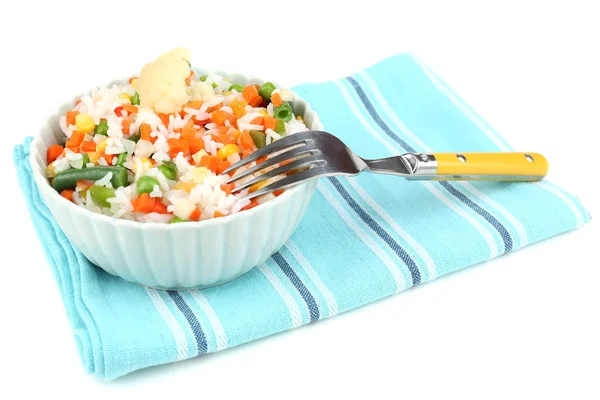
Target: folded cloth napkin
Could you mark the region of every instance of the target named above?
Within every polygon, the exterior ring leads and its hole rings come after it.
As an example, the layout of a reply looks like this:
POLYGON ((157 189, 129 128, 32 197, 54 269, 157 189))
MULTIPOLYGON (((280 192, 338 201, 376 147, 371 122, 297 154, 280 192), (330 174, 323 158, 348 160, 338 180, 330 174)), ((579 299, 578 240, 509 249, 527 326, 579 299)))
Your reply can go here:
MULTIPOLYGON (((393 176, 363 174, 354 178, 333 177, 321 180, 305 216, 291 240, 267 262, 228 284, 200 291, 180 292, 158 291, 131 284, 94 266, 69 242, 43 202, 33 180, 28 158, 30 138, 14 149, 14 161, 32 219, 59 286, 85 369, 99 378, 110 380, 139 369, 221 350, 344 312, 460 269, 498 256, 552 236, 581 226, 591 219, 577 198, 550 183, 452 182, 412 182, 393 176)), ((410 151, 511 151, 511 147, 417 58, 401 53, 352 76, 330 82, 307 84, 294 88, 318 112, 327 130, 338 136, 363 157, 378 158, 410 151)))

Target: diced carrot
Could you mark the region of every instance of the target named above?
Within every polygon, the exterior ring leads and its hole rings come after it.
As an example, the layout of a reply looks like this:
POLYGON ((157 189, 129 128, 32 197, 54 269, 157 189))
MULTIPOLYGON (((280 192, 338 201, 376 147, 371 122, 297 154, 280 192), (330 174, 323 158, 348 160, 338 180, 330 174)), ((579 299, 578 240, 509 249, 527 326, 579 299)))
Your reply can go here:
POLYGON ((75 125, 76 121, 75 122, 76 117, 79 113, 79 111, 68 111, 66 114, 66 122, 67 126, 74 125, 75 125))
POLYGON ((192 100, 194 101, 190 101, 183 106, 185 107, 197 109, 200 109, 203 103, 201 100, 192 100))
POLYGON ((190 74, 189 75, 185 80, 187 86, 190 86, 191 82, 191 80, 193 77, 195 73, 193 72, 195 71, 190 71, 190 74))
POLYGON ((129 83, 130 85, 134 79, 137 79, 137 77, 131 77, 131 79, 130 77, 128 81, 129 83))
POLYGON ((221 190, 225 192, 227 194, 225 195, 230 195, 232 190, 236 187, 235 186, 234 184, 225 184, 220 186, 221 190))
POLYGON ((193 221, 197 221, 199 220, 201 216, 201 212, 199 208, 196 207, 192 213, 190 214, 189 219, 193 221))
POLYGON ((81 99, 78 99, 75 104, 76 106, 80 104, 82 101, 81 99))
POLYGON ((246 110, 245 108, 247 104, 249 103, 243 100, 239 100, 236 98, 230 103, 230 107, 232 108, 234 116, 238 117, 239 118, 246 114, 246 110))
POLYGON ((138 113, 138 107, 130 104, 124 104, 123 103, 122 108, 130 114, 138 113))
POLYGON ((168 214, 167 206, 163 204, 160 200, 156 200, 155 203, 155 205, 152 211, 160 214, 168 214))
MULTIPOLYGON (((189 150, 192 155, 203 149, 204 149, 204 144, 203 140, 198 138, 194 138, 189 140, 189 150)), ((193 164, 193 159, 192 162, 193 164)))
POLYGON ((169 123, 169 115, 162 113, 158 113, 158 117, 160 118, 162 122, 165 127, 168 127, 169 123))
POLYGON ((220 135, 224 135, 228 133, 231 128, 230 126, 222 126, 218 127, 218 134, 220 135))
POLYGON ((203 156, 200 162, 200 166, 203 166, 215 173, 219 173, 218 172, 220 161, 219 157, 213 156, 203 156))
POLYGON ((47 163, 50 164, 56 160, 63 152, 63 147, 59 145, 55 144, 49 147, 47 151, 47 163))
POLYGON ((155 198, 150 197, 148 193, 143 193, 133 202, 134 210, 143 213, 149 213, 154 210, 156 201, 155 198))
POLYGON ((227 118, 227 113, 224 111, 220 110, 216 110, 212 112, 211 116, 211 120, 216 124, 219 126, 223 126, 224 123, 227 118))
POLYGON ((252 199, 250 204, 242 208, 241 211, 246 210, 252 209, 253 208, 259 205, 259 203, 254 199, 252 199))
POLYGON ((240 137, 241 136, 241 132, 239 130, 235 129, 234 128, 233 135, 234 139, 237 141, 240 137))
POLYGON ((231 166, 231 164, 229 161, 225 160, 220 160, 217 156, 218 164, 218 165, 216 173, 219 174, 223 173, 225 170, 231 166))
POLYGON ((122 116, 123 107, 120 106, 114 109, 114 111, 115 115, 118 116, 122 116))
POLYGON ((260 164, 267 160, 267 156, 263 156, 258 158, 257 157, 256 162, 258 164, 260 164))
POLYGON ((225 214, 224 214, 216 210, 215 212, 214 210, 214 218, 217 218, 224 217, 227 215, 225 214))
POLYGON ((254 145, 254 143, 252 139, 247 130, 244 130, 241 135, 239 141, 240 139, 240 144, 243 149, 248 150, 252 150, 254 145))
POLYGON ((247 102, 251 104, 257 97, 260 97, 258 93, 258 89, 253 85, 249 85, 244 88, 242 92, 242 95, 247 102))
POLYGON ((123 119, 122 122, 122 130, 123 134, 130 134, 130 126, 132 122, 132 120, 128 119, 123 119))
POLYGON ((277 93, 271 96, 271 102, 272 102, 274 107, 278 107, 282 105, 283 103, 283 102, 279 93, 277 93))
POLYGON ((250 124, 261 125, 263 125, 264 121, 264 117, 262 116, 257 116, 259 117, 255 117, 252 121, 251 119, 250 124))
POLYGON ((73 198, 74 190, 72 190, 66 189, 68 190, 63 190, 60 194, 61 196, 70 201, 73 201, 73 198))
POLYGON ((232 135, 224 134, 217 136, 217 141, 224 144, 235 144, 238 142, 234 139, 236 138, 232 135))
POLYGON ((181 134, 181 138, 184 139, 190 140, 191 139, 195 139, 196 137, 196 130, 194 127, 194 122, 190 119, 187 124, 183 127, 181 134))
POLYGON ((80 146, 76 146, 71 143, 70 143, 67 141, 65 148, 70 150, 71 151, 75 153, 80 153, 80 146))
POLYGON ((80 146, 83 141, 86 135, 78 131, 74 130, 69 140, 73 145, 75 145, 80 146))
POLYGON ((273 117, 267 116, 265 117, 264 118, 264 125, 265 129, 275 129, 277 121, 277 119, 273 117))
POLYGON ((282 189, 278 190, 277 190, 272 193, 277 197, 283 193, 285 191, 282 189))
POLYGON ((184 157, 185 156, 189 155, 190 150, 189 147, 189 141, 178 139, 172 138, 167 140, 169 147, 170 157, 175 158, 179 152, 183 152, 184 157))
POLYGON ((140 127, 140 131, 141 139, 144 140, 151 141, 151 137, 152 129, 150 125, 146 123, 142 123, 140 127))
POLYGON ((81 151, 85 153, 90 152, 94 152, 96 148, 96 143, 92 141, 83 141, 81 145, 81 151))
POLYGON ((114 154, 109 154, 101 153, 100 157, 103 157, 107 163, 108 165, 112 165, 112 161, 115 156, 114 154))

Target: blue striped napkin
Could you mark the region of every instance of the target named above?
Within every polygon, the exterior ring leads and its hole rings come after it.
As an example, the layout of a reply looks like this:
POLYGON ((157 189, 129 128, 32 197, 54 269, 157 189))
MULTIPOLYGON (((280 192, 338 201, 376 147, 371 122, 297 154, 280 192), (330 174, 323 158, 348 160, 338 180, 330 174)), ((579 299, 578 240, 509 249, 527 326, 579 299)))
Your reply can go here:
MULTIPOLYGON (((549 237, 581 226, 591 219, 577 198, 550 183, 446 182, 410 182, 397 177, 365 174, 349 179, 336 177, 322 180, 303 220, 290 241, 264 264, 231 283, 201 291, 169 292, 143 288, 109 275, 86 260, 67 240, 38 194, 28 161, 30 138, 14 149, 14 160, 31 216, 59 286, 85 369, 99 378, 110 380, 139 369, 218 351, 341 313, 446 274, 495 257, 549 237)), ((350 77, 331 82, 302 85, 294 89, 317 110, 327 130, 336 134, 363 157, 378 158, 409 151, 510 151, 511 147, 419 60, 408 55, 396 55, 350 77)))

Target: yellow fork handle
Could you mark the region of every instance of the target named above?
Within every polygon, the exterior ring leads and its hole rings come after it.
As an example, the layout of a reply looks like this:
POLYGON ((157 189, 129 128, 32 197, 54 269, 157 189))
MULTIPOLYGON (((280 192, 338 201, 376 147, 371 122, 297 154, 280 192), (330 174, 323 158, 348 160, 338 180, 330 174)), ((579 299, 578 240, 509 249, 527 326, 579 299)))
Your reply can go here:
POLYGON ((502 152, 495 153, 432 153, 437 163, 437 168, 434 179, 453 180, 491 180, 514 181, 534 181, 543 179, 547 175, 549 166, 545 157, 538 153, 502 152))

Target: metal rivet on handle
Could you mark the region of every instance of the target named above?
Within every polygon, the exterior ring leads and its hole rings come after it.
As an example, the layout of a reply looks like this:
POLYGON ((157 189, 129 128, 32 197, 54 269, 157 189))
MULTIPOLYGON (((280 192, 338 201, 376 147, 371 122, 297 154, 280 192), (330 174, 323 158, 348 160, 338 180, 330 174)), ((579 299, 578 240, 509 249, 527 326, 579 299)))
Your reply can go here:
POLYGON ((531 155, 527 154, 525 154, 525 158, 530 162, 533 162, 534 160, 534 159, 531 155))
POLYGON ((466 162, 466 158, 465 156, 461 154, 457 154, 457 158, 462 162, 466 162))

